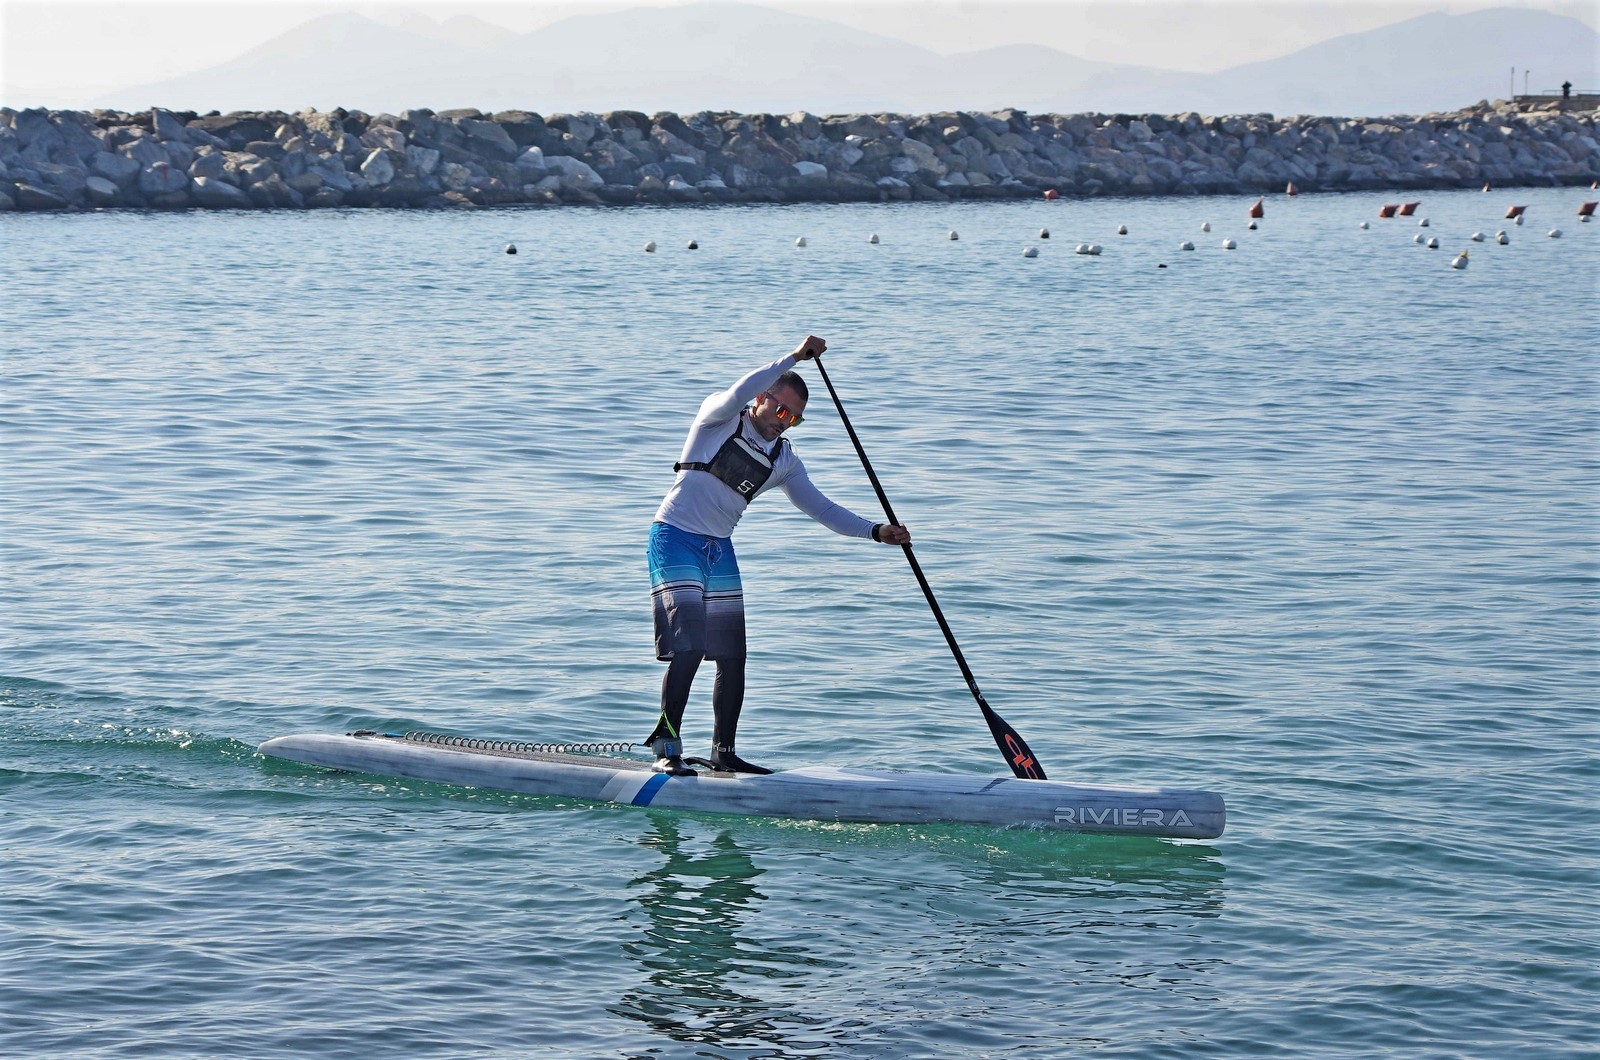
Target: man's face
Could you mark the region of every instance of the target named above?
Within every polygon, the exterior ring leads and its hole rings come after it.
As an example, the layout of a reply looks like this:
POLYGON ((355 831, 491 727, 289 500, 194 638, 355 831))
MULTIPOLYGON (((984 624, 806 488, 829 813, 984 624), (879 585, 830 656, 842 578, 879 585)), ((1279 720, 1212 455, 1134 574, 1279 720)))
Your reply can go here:
POLYGON ((806 403, 805 399, 798 396, 792 388, 784 384, 779 384, 759 396, 752 410, 752 420, 761 436, 769 441, 776 438, 788 428, 795 425, 802 419, 806 403))

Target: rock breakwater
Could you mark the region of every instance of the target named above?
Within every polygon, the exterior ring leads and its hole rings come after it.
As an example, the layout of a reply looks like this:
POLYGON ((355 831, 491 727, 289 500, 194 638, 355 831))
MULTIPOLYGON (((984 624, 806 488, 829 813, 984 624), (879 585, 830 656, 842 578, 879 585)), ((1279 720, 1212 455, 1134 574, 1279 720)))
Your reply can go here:
POLYGON ((970 113, 835 116, 611 111, 604 114, 409 110, 399 115, 333 111, 214 113, 0 110, 0 210, 493 206, 497 205, 930 200, 1032 196, 1053 188, 1062 195, 1186 195, 1280 191, 1290 182, 1307 192, 1589 183, 1600 178, 1599 113, 1525 112, 1512 104, 1483 104, 1456 112, 1372 119, 1245 116, 970 113))

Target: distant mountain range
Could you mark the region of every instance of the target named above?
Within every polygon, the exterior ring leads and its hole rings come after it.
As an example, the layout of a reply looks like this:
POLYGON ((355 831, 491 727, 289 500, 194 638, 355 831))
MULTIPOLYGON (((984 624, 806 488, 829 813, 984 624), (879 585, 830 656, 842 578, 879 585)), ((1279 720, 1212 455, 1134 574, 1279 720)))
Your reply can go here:
POLYGON ((1535 67, 1535 91, 1569 80, 1580 88, 1596 87, 1600 35, 1577 19, 1535 10, 1502 8, 1457 15, 1430 14, 1371 31, 1338 37, 1274 60, 1203 74, 1107 64, 1042 46, 1020 45, 949 55, 828 21, 741 3, 715 2, 576 16, 531 33, 517 34, 467 16, 391 27, 352 13, 313 18, 225 64, 108 94, 93 104, 131 110, 155 105, 181 110, 345 108, 394 113, 414 107, 553 112, 633 110, 849 113, 1019 109, 1035 112, 1271 113, 1364 116, 1446 110, 1512 94, 1512 68, 1535 67))

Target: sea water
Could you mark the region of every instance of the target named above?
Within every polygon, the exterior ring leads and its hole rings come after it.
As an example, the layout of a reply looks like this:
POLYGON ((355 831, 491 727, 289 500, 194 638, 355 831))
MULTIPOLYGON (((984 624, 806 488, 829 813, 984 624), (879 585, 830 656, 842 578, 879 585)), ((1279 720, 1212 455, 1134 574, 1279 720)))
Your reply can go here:
MULTIPOLYGON (((1254 231, 1241 198, 770 207, 4 216, 0 432, 0 1053, 15 1055, 930 1057, 1578 1056, 1592 1050, 1596 987, 1597 573, 1600 226, 1577 223, 1580 189, 1428 193, 1412 218, 1377 219, 1387 194, 1272 197, 1254 231), (662 666, 653 659, 644 539, 697 402, 813 333, 829 341, 825 363, 987 699, 1030 743, 1053 779, 1207 787, 1229 800, 1228 833, 1208 844, 954 827, 864 826, 668 813, 336 773, 261 759, 257 742, 284 733, 412 728, 521 739, 639 741, 653 725, 662 666)), ((740 753, 778 768, 820 763, 996 775, 1007 771, 899 550, 830 534, 769 494, 738 529, 753 649, 740 753)), ((865 516, 883 516, 814 367, 812 397, 793 442, 822 490, 865 516)), ((684 726, 691 751, 708 744, 710 673, 702 674, 684 726)))

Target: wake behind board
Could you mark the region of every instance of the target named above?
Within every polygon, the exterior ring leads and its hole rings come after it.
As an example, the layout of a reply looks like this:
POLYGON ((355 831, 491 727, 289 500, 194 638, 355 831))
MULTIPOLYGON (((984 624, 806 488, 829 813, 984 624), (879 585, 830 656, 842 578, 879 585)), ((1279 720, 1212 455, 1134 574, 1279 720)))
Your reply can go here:
POLYGON ((681 778, 653 772, 647 763, 598 755, 559 753, 520 743, 413 733, 398 735, 361 732, 349 735, 309 734, 278 737, 260 744, 260 754, 306 765, 504 791, 671 809, 840 822, 969 824, 1203 839, 1222 835, 1226 812, 1221 796, 1200 790, 1075 785, 1058 781, 813 766, 761 775, 706 772, 681 778))

